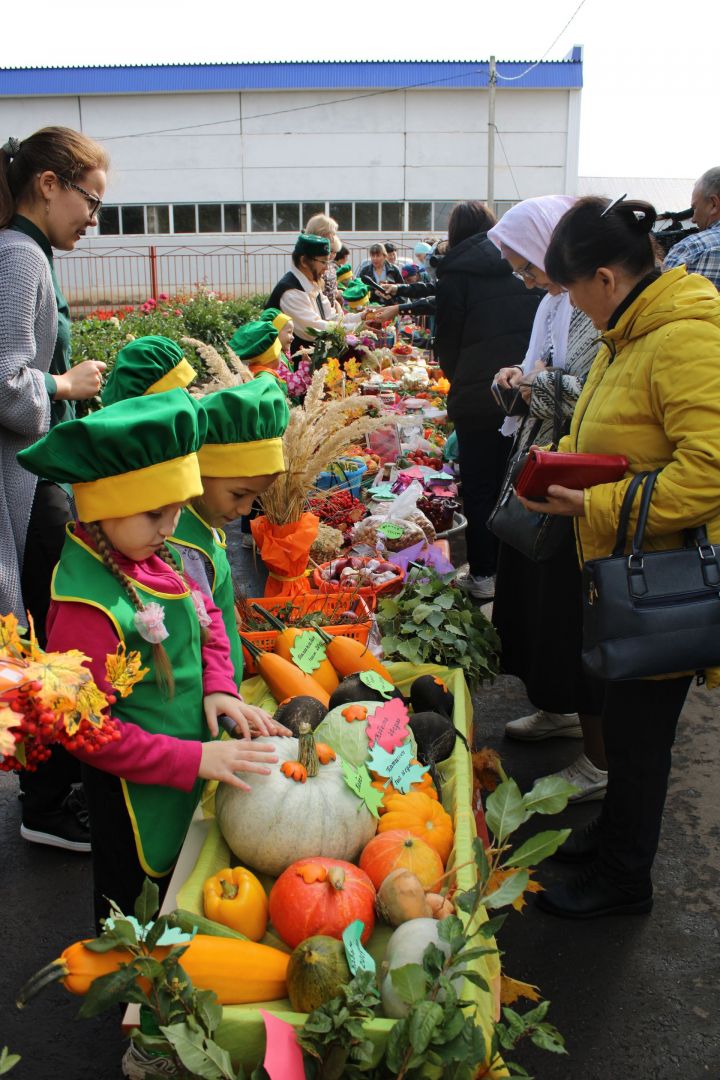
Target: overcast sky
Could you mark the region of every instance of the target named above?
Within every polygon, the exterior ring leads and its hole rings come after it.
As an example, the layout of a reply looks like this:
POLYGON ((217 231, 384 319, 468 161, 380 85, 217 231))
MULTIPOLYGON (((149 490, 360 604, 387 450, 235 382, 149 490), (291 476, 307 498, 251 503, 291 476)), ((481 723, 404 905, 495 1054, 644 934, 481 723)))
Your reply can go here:
MULTIPOLYGON (((13 67, 112 64, 290 60, 399 60, 432 59, 486 60, 492 52, 500 60, 538 60, 577 9, 580 0, 500 0, 480 5, 476 0, 425 0, 338 2, 215 0, 205 4, 183 0, 125 0, 121 3, 60 4, 55 0, 33 0, 28 8, 13 2, 4 7, 0 65, 13 67)), ((667 177, 694 177, 720 162, 720 139, 716 113, 720 6, 716 0, 695 0, 687 6, 666 0, 587 0, 546 57, 560 60, 575 43, 585 47, 580 154, 580 175, 667 177)))

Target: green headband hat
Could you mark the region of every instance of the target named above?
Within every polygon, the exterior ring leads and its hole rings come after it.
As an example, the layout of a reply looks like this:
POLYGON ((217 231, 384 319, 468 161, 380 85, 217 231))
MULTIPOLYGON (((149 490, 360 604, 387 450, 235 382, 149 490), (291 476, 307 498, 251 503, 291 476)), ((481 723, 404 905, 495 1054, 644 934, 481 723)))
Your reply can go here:
POLYGON ((248 383, 210 393, 200 400, 200 410, 207 422, 207 432, 204 443, 198 453, 201 475, 211 477, 242 477, 267 475, 285 471, 282 437, 289 421, 289 409, 282 389, 274 379, 258 378, 248 383))
POLYGON ((297 256, 318 257, 326 257, 330 255, 331 247, 329 239, 312 234, 306 234, 302 233, 298 236, 293 253, 297 256))
POLYGON ((101 396, 104 407, 125 399, 163 392, 170 389, 187 387, 196 377, 196 372, 184 357, 182 349, 175 341, 160 335, 150 335, 131 341, 119 351, 101 396))
POLYGON ((352 280, 353 274, 351 263, 346 263, 336 269, 336 276, 338 284, 341 288, 346 285, 352 280))
POLYGON ((365 283, 358 279, 352 279, 343 292, 343 301, 350 310, 356 310, 368 304, 370 293, 370 289, 365 283))
POLYGON ((279 332, 288 322, 292 321, 291 317, 287 315, 278 308, 266 308, 260 313, 259 320, 271 323, 279 332))
POLYGON ((88 522, 113 517, 126 517, 190 499, 203 494, 197 453, 206 431, 206 420, 185 390, 174 389, 164 393, 127 399, 79 419, 71 420, 54 427, 41 439, 18 454, 18 461, 29 471, 51 481, 71 484, 80 519, 88 522))
POLYGON ((271 366, 280 357, 281 347, 278 337, 278 331, 272 323, 265 320, 257 320, 240 326, 235 332, 229 343, 230 347, 243 362, 249 365, 271 366))

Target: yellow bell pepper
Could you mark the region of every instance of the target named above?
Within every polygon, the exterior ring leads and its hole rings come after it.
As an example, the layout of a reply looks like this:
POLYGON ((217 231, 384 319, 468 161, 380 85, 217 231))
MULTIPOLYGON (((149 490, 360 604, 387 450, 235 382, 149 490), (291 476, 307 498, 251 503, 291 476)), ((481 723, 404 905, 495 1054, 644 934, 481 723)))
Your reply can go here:
POLYGON ((263 887, 257 877, 244 867, 224 868, 206 880, 203 887, 203 897, 204 913, 206 917, 242 933, 252 941, 259 941, 265 933, 268 917, 268 900, 263 887))

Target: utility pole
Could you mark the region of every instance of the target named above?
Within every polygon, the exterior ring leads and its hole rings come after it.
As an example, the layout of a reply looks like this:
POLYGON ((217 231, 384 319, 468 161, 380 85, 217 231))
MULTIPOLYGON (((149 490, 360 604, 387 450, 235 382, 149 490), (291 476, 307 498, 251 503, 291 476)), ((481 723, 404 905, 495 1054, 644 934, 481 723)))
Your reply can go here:
POLYGON ((495 101, 497 80, 496 75, 496 59, 493 54, 489 61, 488 94, 489 92, 488 107, 488 138, 487 161, 487 204, 490 210, 494 212, 494 182, 495 160, 495 101))

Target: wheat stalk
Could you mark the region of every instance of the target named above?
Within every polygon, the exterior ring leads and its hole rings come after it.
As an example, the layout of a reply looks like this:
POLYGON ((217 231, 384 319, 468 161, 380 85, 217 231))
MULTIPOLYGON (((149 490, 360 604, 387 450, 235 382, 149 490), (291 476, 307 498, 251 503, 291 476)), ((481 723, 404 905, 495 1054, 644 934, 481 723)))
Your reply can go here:
MULTIPOLYGON (((230 387, 238 385, 238 377, 231 370, 225 360, 214 347, 197 339, 182 337, 180 342, 195 349, 205 364, 213 382, 218 384, 222 387, 230 387)), ((218 387, 208 387, 208 390, 213 389, 218 387)))
POLYGON ((225 349, 226 356, 229 361, 229 366, 239 377, 239 382, 243 384, 252 381, 254 376, 250 370, 230 347, 226 344, 225 349))

